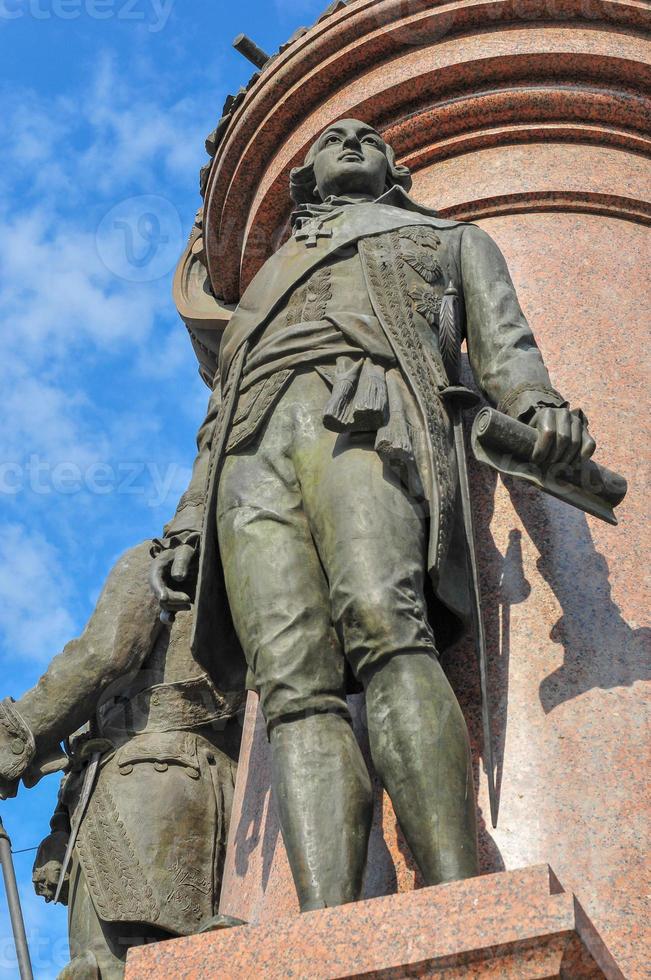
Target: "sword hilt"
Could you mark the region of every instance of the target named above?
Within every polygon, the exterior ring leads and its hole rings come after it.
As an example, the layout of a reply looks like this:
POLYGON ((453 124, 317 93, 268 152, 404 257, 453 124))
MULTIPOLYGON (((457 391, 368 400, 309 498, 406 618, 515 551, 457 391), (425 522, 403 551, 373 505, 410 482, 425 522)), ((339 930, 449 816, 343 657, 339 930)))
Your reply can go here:
POLYGON ((440 391, 440 397, 452 408, 456 408, 462 410, 477 406, 481 401, 481 397, 475 392, 463 385, 454 384, 447 387, 440 391))

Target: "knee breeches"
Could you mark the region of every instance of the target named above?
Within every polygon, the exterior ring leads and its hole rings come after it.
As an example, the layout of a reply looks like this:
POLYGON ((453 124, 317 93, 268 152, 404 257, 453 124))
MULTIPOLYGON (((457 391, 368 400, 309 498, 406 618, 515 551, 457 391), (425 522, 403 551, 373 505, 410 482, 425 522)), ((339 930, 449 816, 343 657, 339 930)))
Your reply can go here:
POLYGON ((297 374, 252 447, 229 455, 224 462, 218 492, 218 538, 232 617, 268 724, 312 712, 334 711, 346 713, 345 660, 362 683, 387 658, 414 651, 436 655, 424 597, 427 528, 421 507, 382 462, 373 448, 374 434, 336 434, 325 429, 322 422, 323 409, 330 392, 317 372, 297 374))

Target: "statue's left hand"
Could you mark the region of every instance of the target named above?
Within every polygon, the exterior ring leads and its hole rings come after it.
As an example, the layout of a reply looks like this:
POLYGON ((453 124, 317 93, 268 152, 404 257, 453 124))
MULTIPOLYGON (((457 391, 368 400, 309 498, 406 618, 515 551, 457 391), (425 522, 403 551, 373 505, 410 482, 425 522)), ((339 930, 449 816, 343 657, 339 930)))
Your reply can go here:
POLYGON ((195 549, 188 545, 183 544, 162 552, 154 558, 150 567, 150 585, 163 610, 174 613, 191 608, 191 593, 194 587, 194 579, 196 575, 196 554, 195 549))
MULTIPOLYGON (((68 834, 63 831, 54 831, 43 840, 39 847, 33 868, 32 879, 35 891, 49 903, 53 901, 57 888, 68 840, 68 834)), ((68 898, 69 875, 67 873, 60 897, 61 904, 68 904, 68 898)))
POLYGON ((588 430, 587 421, 581 412, 570 411, 568 408, 544 407, 539 409, 529 423, 538 430, 537 442, 532 455, 532 462, 545 469, 558 464, 565 466, 575 464, 581 459, 587 459, 595 452, 596 444, 588 430))

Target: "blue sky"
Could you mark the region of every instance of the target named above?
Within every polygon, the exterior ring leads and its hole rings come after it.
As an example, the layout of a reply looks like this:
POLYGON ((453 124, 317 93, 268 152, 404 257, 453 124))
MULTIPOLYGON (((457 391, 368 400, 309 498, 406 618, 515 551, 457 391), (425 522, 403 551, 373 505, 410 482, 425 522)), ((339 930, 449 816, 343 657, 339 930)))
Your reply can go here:
MULTIPOLYGON (((199 0, 0 0, 0 299, 2 422, 0 439, 0 696, 18 696, 38 678, 52 656, 83 628, 111 563, 125 548, 159 532, 186 483, 193 456, 193 439, 208 399, 191 348, 170 297, 172 272, 199 203, 197 172, 206 159, 202 141, 218 121, 225 96, 247 81, 254 68, 230 47, 232 38, 242 30, 271 53, 300 25, 313 23, 328 0, 239 0, 238 4, 199 0)), ((15 857, 37 980, 53 979, 67 960, 65 909, 47 906, 30 891, 32 852, 15 857)), ((2 805, 2 816, 16 849, 32 847, 46 834, 58 783, 56 777, 2 805)), ((4 898, 0 900, 0 979, 17 976, 4 898)))

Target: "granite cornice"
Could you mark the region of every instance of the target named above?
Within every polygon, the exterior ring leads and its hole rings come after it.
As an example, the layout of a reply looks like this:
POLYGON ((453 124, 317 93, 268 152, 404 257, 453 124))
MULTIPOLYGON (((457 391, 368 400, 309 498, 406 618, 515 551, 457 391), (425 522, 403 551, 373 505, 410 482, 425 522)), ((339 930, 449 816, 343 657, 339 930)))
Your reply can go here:
POLYGON ((556 20, 551 23, 544 4, 501 0, 457 0, 453 3, 410 3, 408 16, 400 0, 350 3, 305 33, 267 68, 242 101, 217 152, 206 197, 207 259, 215 292, 232 303, 271 250, 283 240, 288 209, 287 176, 321 127, 341 115, 360 115, 377 125, 396 146, 403 160, 418 168, 428 153, 433 158, 490 142, 511 139, 535 142, 551 121, 569 141, 605 142, 646 154, 651 111, 648 93, 651 83, 648 49, 640 33, 646 19, 651 27, 651 10, 635 0, 595 0, 587 6, 582 0, 559 0, 554 5, 556 20))

